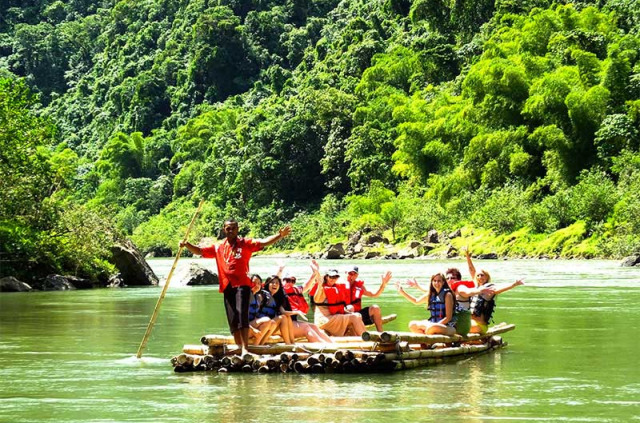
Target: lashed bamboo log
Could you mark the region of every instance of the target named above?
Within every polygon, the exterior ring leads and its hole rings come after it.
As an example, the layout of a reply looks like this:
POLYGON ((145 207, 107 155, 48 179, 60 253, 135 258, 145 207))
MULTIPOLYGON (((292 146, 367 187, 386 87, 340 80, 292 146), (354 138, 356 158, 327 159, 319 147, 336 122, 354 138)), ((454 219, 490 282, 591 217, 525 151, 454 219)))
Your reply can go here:
MULTIPOLYGON (((360 340, 359 342, 335 344, 318 343, 286 344, 262 345, 250 345, 247 349, 252 353, 261 355, 270 354, 280 354, 286 352, 330 353, 335 352, 340 349, 348 350, 375 351, 390 352, 396 349, 395 344, 380 344, 373 342, 367 342, 360 340)), ((227 345, 227 354, 240 351, 238 345, 227 345)), ((406 342, 402 345, 408 345, 406 342)))
POLYGON ((443 358, 425 358, 423 359, 417 359, 401 361, 394 360, 395 366, 395 370, 402 370, 407 369, 427 366, 443 362, 443 358))
MULTIPOLYGON (((397 318, 397 314, 389 314, 391 315, 383 316, 382 319, 382 324, 385 324, 394 320, 397 318)), ((374 328, 375 326, 375 324, 369 324, 371 325, 366 325, 366 328, 374 328)))
POLYGON ((188 354, 201 355, 206 355, 209 351, 209 347, 205 346, 201 344, 200 345, 194 344, 185 344, 183 347, 183 352, 188 354))
MULTIPOLYGON (((201 336, 201 343, 210 347, 236 344, 233 336, 212 334, 201 336)), ((334 343, 344 343, 361 342, 362 338, 358 336, 345 336, 343 337, 330 337, 334 343)), ((283 343, 283 339, 279 336, 271 336, 265 343, 264 345, 269 345, 283 343)), ((306 338, 297 338, 295 342, 298 344, 307 343, 306 338)))
POLYGON ((458 342, 479 340, 490 337, 494 335, 510 331, 515 329, 515 325, 501 325, 492 327, 485 335, 477 334, 469 334, 466 338, 459 335, 448 336, 444 335, 428 335, 409 332, 364 332, 361 338, 365 341, 373 341, 383 343, 393 343, 399 340, 406 341, 411 343, 426 344, 458 342))

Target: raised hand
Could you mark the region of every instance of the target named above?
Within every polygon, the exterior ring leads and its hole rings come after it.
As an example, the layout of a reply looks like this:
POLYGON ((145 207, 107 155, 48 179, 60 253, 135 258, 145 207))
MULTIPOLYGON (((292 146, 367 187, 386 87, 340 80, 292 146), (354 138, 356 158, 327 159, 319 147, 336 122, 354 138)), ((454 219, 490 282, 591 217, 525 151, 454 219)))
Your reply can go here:
POLYGON ((291 227, 288 225, 280 229, 279 230, 279 234, 281 238, 283 238, 289 235, 291 231, 291 227))
POLYGON ((407 286, 414 288, 418 288, 419 285, 416 279, 414 278, 410 279, 407 279, 406 282, 407 286))
POLYGON ((391 271, 387 271, 382 277, 382 284, 385 285, 389 282, 392 276, 392 272, 391 271))
POLYGON ((315 259, 312 259, 311 262, 310 266, 313 273, 315 274, 315 273, 319 274, 319 265, 315 259))

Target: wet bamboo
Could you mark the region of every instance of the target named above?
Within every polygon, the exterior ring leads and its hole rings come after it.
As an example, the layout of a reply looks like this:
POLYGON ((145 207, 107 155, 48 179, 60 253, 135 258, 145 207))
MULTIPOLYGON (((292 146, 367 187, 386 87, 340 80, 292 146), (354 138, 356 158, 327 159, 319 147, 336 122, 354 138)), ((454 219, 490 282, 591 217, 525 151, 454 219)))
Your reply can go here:
POLYGON ((427 366, 443 362, 443 358, 425 358, 423 359, 419 359, 400 361, 393 361, 396 363, 395 370, 400 370, 421 367, 427 366))
POLYGON ((183 352, 188 354, 199 355, 206 355, 209 351, 209 347, 205 346, 206 345, 190 344, 185 344, 183 347, 183 352))
MULTIPOLYGON (((382 324, 385 324, 394 320, 397 318, 397 314, 389 314, 391 315, 384 316, 381 318, 382 324)), ((366 325, 367 328, 371 328, 375 327, 375 324, 369 324, 371 325, 366 325)))
POLYGON ((372 331, 363 333, 362 340, 370 342, 372 341, 384 343, 393 343, 399 340, 406 341, 412 343, 428 344, 454 342, 469 341, 480 340, 498 334, 510 331, 515 329, 515 325, 511 324, 492 327, 485 335, 477 334, 469 334, 466 338, 456 334, 452 336, 440 335, 428 335, 409 332, 376 332, 372 331))
MULTIPOLYGON (((174 272, 182 252, 183 247, 180 246, 177 253, 172 267, 168 275, 160 295, 158 299, 145 333, 137 352, 136 357, 141 358, 143 350, 145 348, 159 312, 160 306, 164 298, 172 276, 174 272)), ((186 242, 195 221, 202 207, 204 200, 201 200, 197 209, 193 216, 191 221, 186 231, 183 241, 186 242)))

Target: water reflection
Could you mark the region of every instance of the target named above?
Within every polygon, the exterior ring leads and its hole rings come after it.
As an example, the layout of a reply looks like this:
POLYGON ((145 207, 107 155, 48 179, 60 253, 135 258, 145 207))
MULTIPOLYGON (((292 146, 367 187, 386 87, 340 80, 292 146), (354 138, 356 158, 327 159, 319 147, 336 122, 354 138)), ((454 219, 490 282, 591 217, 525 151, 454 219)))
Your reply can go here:
MULTIPOLYGON (((314 422, 467 421, 505 420, 544 421, 627 421, 640 419, 640 372, 637 365, 638 307, 640 300, 640 268, 623 269, 608 261, 517 261, 483 262, 497 282, 524 275, 528 285, 500 296, 494 320, 515 323, 518 329, 505 335, 508 348, 466 360, 386 375, 316 375, 174 374, 168 361, 183 345, 197 343, 205 333, 229 333, 218 287, 169 289, 142 361, 132 361, 160 292, 158 288, 12 294, 0 294, 0 373, 0 421, 23 422, 96 421, 278 421, 314 422)), ((453 265, 463 268, 462 261, 356 261, 368 286, 375 290, 384 271, 391 268, 396 280, 415 276, 424 281, 427 275, 453 265)), ((406 330, 408 321, 423 311, 401 299, 393 289, 374 300, 387 312, 396 312, 399 318, 385 327, 391 330, 406 330)), ((252 262, 252 272, 272 273, 276 259, 257 257, 252 262)), ((309 273, 307 261, 289 261, 289 270, 303 277, 309 273)), ((172 264, 170 260, 152 260, 153 269, 166 275, 172 264)), ((346 269, 347 262, 321 262, 321 266, 346 269)))

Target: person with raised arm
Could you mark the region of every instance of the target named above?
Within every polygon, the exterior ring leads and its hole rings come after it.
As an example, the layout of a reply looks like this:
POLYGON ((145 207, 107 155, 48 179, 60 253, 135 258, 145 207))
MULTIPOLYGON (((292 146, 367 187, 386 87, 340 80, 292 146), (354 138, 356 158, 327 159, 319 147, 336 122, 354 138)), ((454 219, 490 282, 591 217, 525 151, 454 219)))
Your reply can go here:
POLYGON ((292 329, 294 338, 306 337, 309 342, 320 342, 333 343, 333 340, 322 330, 312 323, 308 323, 306 315, 309 309, 309 306, 305 299, 303 294, 310 291, 315 282, 317 276, 319 278, 319 267, 316 261, 312 259, 311 264, 312 274, 306 283, 302 286, 296 286, 296 277, 289 273, 285 274, 283 281, 283 287, 288 306, 286 309, 290 310, 293 329, 292 329), (301 321, 297 318, 299 318, 305 321, 301 321))
POLYGON ((229 219, 224 222, 223 229, 226 238, 221 244, 201 247, 182 240, 179 245, 186 248, 194 254, 207 258, 215 258, 219 277, 219 291, 224 294, 224 302, 229 326, 235 341, 241 348, 241 355, 248 354, 249 336, 249 306, 252 282, 249 276, 249 262, 253 253, 271 245, 289 235, 291 229, 288 225, 282 228, 275 234, 263 239, 252 239, 237 236, 239 228, 237 220, 229 219))
MULTIPOLYGON (((490 287, 477 287, 473 280, 462 280, 462 276, 460 272, 457 268, 448 268, 445 273, 446 282, 451 290, 455 295, 456 303, 455 302, 456 329, 457 333, 466 336, 469 332, 471 328, 471 298, 482 293, 489 295, 493 294, 493 289, 490 287)), ((414 280, 407 281, 409 286, 414 287, 424 292, 428 292, 414 280)))
MULTIPOLYGON (((409 330, 415 333, 452 335, 456 333, 456 320, 454 316, 454 296, 445 279, 444 275, 438 273, 431 276, 429 289, 427 293, 417 298, 406 292, 398 281, 397 285, 397 291, 404 297, 411 302, 417 305, 426 303, 430 314, 429 318, 425 320, 414 320, 409 323, 409 330)), ((418 286, 418 282, 414 279, 408 281, 410 286, 418 286)))
POLYGON ((512 283, 496 284, 492 283, 490 273, 483 269, 476 270, 471 258, 471 253, 468 248, 463 248, 471 277, 478 288, 489 288, 491 291, 483 291, 471 298, 471 303, 470 307, 471 313, 471 325, 470 332, 484 334, 488 331, 488 326, 492 319, 493 313, 496 305, 495 298, 498 294, 505 292, 518 286, 524 285, 524 279, 518 279, 512 283))
POLYGON ((347 280, 350 290, 350 303, 353 307, 353 311, 361 314, 364 325, 375 324, 377 331, 382 332, 383 330, 382 316, 380 307, 376 304, 363 308, 362 305, 362 297, 367 296, 375 299, 381 295, 391 278, 392 274, 389 270, 381 276, 381 284, 375 294, 367 289, 364 281, 358 279, 359 271, 358 266, 351 266, 347 273, 347 280))
POLYGON ((320 280, 320 270, 315 275, 315 285, 312 291, 314 304, 316 308, 314 316, 315 324, 321 329, 325 331, 332 336, 344 336, 349 333, 360 337, 364 333, 366 329, 360 314, 353 311, 353 306, 349 306, 350 298, 350 293, 348 287, 342 283, 337 283, 340 276, 338 271, 334 269, 329 269, 320 280))

